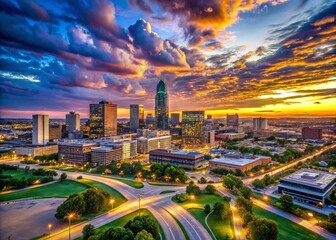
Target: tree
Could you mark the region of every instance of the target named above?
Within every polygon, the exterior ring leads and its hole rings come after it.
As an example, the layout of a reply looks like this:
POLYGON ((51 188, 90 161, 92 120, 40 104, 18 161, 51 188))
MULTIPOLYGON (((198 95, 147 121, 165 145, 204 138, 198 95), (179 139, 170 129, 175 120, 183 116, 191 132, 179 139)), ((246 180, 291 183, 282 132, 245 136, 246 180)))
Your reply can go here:
POLYGON ((252 190, 248 187, 247 186, 243 186, 239 189, 241 194, 244 198, 249 200, 252 194, 253 194, 252 190))
POLYGON ((189 200, 189 196, 187 194, 183 193, 179 194, 176 194, 173 198, 176 202, 181 203, 186 201, 189 200))
POLYGON ((142 216, 138 216, 133 219, 133 221, 130 220, 124 227, 129 229, 134 233, 132 234, 136 235, 143 230, 145 230, 149 233, 155 238, 157 238, 159 235, 159 229, 156 223, 154 218, 148 215, 144 215, 142 216))
POLYGON ((211 160, 212 159, 211 155, 207 154, 205 154, 204 157, 205 160, 211 160))
POLYGON ((250 201, 246 199, 242 196, 240 196, 242 195, 238 196, 236 200, 236 204, 238 208, 243 208, 247 211, 251 213, 252 213, 252 209, 253 203, 250 201))
POLYGON ((146 230, 141 230, 143 231, 138 232, 134 239, 135 240, 155 240, 152 235, 152 234, 147 232, 146 230))
POLYGON ((244 227, 248 226, 249 222, 253 220, 253 216, 252 213, 251 213, 247 211, 243 208, 239 208, 239 215, 241 216, 243 223, 243 227, 244 227))
POLYGON ((214 214, 216 214, 220 220, 224 220, 228 213, 227 208, 225 204, 221 202, 216 202, 214 205, 213 210, 214 214))
POLYGON ((199 181, 199 183, 203 184, 208 182, 207 181, 204 177, 201 177, 199 181))
POLYGON ((133 170, 133 166, 129 163, 122 163, 120 167, 120 170, 124 172, 125 175, 132 175, 134 173, 133 170))
POLYGON ((282 196, 281 194, 280 201, 281 205, 284 210, 288 212, 291 212, 292 209, 294 204, 293 203, 293 198, 291 196, 284 194, 282 196))
POLYGON ((208 204, 207 203, 204 207, 204 212, 205 214, 209 214, 211 211, 211 206, 208 204))
POLYGON ((259 179, 255 179, 252 183, 253 186, 257 188, 261 188, 261 189, 265 187, 264 183, 265 182, 259 179))
POLYGON ((132 231, 131 230, 127 228, 118 227, 116 228, 110 228, 105 231, 99 239, 103 240, 112 239, 128 240, 132 240, 134 239, 134 235, 132 231))
POLYGON ((139 162, 133 162, 132 166, 133 168, 133 173, 137 174, 138 172, 142 172, 143 168, 142 164, 139 162))
POLYGON ((189 185, 186 188, 186 193, 190 195, 193 194, 197 196, 198 195, 201 193, 199 186, 195 185, 195 184, 192 180, 190 183, 189 181, 189 185))
POLYGON ((55 217, 59 219, 63 219, 67 214, 71 213, 75 213, 79 215, 85 213, 86 208, 86 204, 84 200, 84 198, 82 194, 72 194, 74 195, 70 195, 67 200, 62 203, 57 209, 56 212, 55 217))
POLYGON ((27 173, 29 172, 30 168, 29 166, 26 166, 24 172, 27 173))
POLYGON ((332 223, 336 223, 336 214, 334 213, 330 213, 328 216, 328 222, 332 223))
POLYGON ((111 171, 111 174, 118 174, 118 168, 116 164, 117 163, 112 163, 108 165, 107 164, 107 168, 111 171))
POLYGON ((85 225, 82 231, 83 236, 83 240, 88 240, 90 236, 96 235, 95 234, 95 227, 93 225, 89 224, 85 225))
POLYGON ((86 212, 89 213, 96 213, 100 211, 108 204, 108 199, 109 201, 110 197, 109 193, 99 189, 93 189, 91 188, 84 192, 83 194, 86 205, 86 212))
POLYGON ((250 236, 252 240, 276 240, 278 235, 278 228, 277 224, 273 221, 258 217, 255 217, 248 225, 248 229, 250 236))
POLYGON ((232 190, 234 188, 235 184, 234 180, 227 175, 223 177, 223 186, 227 188, 232 190))
POLYGON ((205 188, 205 190, 207 193, 214 194, 216 191, 216 187, 212 185, 207 185, 205 188))
POLYGON ((66 180, 67 178, 67 174, 66 173, 62 173, 60 176, 59 180, 62 181, 66 180))

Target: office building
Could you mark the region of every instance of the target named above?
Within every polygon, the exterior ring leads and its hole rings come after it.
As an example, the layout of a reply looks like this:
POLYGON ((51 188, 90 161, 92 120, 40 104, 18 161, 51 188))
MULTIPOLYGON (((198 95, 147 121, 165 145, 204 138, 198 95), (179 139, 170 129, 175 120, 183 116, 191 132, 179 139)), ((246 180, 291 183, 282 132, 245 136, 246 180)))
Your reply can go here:
POLYGON ((159 129, 169 129, 169 100, 167 91, 167 87, 166 83, 162 80, 160 80, 156 87, 155 106, 156 127, 159 129))
POLYGON ((137 104, 131 104, 130 107, 130 128, 132 131, 136 131, 137 129, 145 127, 144 126, 144 109, 143 105, 137 104))
POLYGON ((141 137, 137 139, 137 152, 142 154, 146 154, 153 150, 158 149, 166 149, 171 148, 171 136, 161 136, 159 137, 155 137, 151 138, 141 137))
POLYGON ((59 146, 59 152, 58 161, 62 163, 63 162, 71 164, 77 164, 81 165, 86 163, 87 162, 91 162, 91 152, 92 148, 98 146, 98 144, 94 142, 60 142, 58 148, 59 146))
POLYGON ((206 140, 205 138, 206 142, 205 143, 211 146, 215 145, 216 144, 215 139, 215 131, 213 130, 209 131, 207 131, 205 132, 206 140))
POLYGON ((182 144, 189 145, 202 145, 204 142, 204 111, 183 111, 182 114, 182 144))
POLYGON ((90 104, 90 138, 95 138, 113 136, 117 135, 117 105, 110 102, 104 101, 102 101, 98 103, 100 104, 90 104))
POLYGON ((322 139, 322 129, 316 128, 305 127, 303 128, 302 129, 302 138, 305 139, 322 139))
POLYGON ((207 115, 207 120, 212 120, 212 115, 207 115))
POLYGON ((80 129, 80 115, 78 113, 74 112, 69 112, 69 114, 66 114, 66 124, 69 128, 69 130, 70 132, 75 131, 79 131, 80 129))
POLYGON ((58 124, 56 125, 50 125, 49 128, 49 140, 61 139, 62 137, 62 126, 58 124))
POLYGON ((204 164, 204 156, 202 153, 198 152, 189 152, 180 150, 178 151, 174 151, 171 149, 156 149, 158 150, 153 150, 148 154, 150 154, 149 161, 152 163, 159 163, 163 164, 168 163, 174 166, 179 166, 184 168, 193 169, 200 167, 204 164))
POLYGON ((280 179, 280 183, 278 187, 278 191, 283 194, 291 195, 296 201, 322 206, 325 202, 325 200, 330 194, 336 186, 336 175, 331 173, 323 172, 318 171, 310 169, 301 169, 301 170, 280 179))
POLYGON ((253 130, 256 131, 264 129, 268 129, 268 123, 266 118, 261 118, 262 117, 258 118, 254 118, 253 121, 253 130))
POLYGON ((225 140, 240 139, 245 137, 245 133, 219 133, 221 134, 217 134, 216 137, 217 139, 222 141, 225 140))
POLYGON ((120 162, 122 159, 122 148, 117 148, 105 146, 100 146, 102 147, 92 148, 91 153, 91 162, 95 165, 100 165, 102 164, 107 165, 113 162, 120 162))
POLYGON ((227 122, 227 126, 231 126, 236 127, 239 125, 239 118, 238 114, 231 115, 227 114, 226 120, 227 122))
POLYGON ((47 155, 53 154, 58 152, 58 145, 54 144, 56 145, 35 146, 30 145, 24 146, 19 146, 14 148, 17 155, 24 156, 31 156, 31 157, 47 155))
POLYGON ((155 129, 156 127, 156 121, 155 116, 154 118, 152 114, 148 114, 146 117, 146 122, 145 120, 146 124, 146 128, 151 129, 155 129))
POLYGON ((209 161, 209 165, 210 169, 223 168, 234 171, 235 170, 247 171, 258 165, 264 165, 269 163, 272 161, 271 157, 261 156, 241 156, 243 157, 231 156, 233 157, 215 158, 209 161))
POLYGON ((49 141, 49 116, 47 115, 33 115, 33 137, 32 135, 33 140, 33 142, 32 140, 33 145, 44 145, 48 143, 49 141))
POLYGON ((174 127, 175 126, 180 124, 180 114, 178 113, 172 113, 171 116, 171 123, 174 127))

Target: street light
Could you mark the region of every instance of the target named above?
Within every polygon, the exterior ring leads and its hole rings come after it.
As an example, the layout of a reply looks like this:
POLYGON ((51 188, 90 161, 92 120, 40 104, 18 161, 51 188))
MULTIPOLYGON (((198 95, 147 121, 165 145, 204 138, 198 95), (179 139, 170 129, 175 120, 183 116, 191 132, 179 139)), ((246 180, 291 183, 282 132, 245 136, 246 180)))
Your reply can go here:
POLYGON ((51 235, 51 230, 52 224, 48 224, 49 236, 49 240, 51 235))
POLYGON ((69 240, 71 239, 71 234, 70 230, 71 224, 71 219, 74 215, 75 214, 70 214, 68 215, 69 225, 69 240))
POLYGON ((138 208, 139 214, 139 218, 140 216, 140 209, 141 199, 141 195, 139 193, 138 197, 139 203, 139 210, 138 208))
POLYGON ((265 195, 264 198, 264 200, 268 200, 268 196, 265 195))
POLYGON ((310 217, 311 217, 315 216, 310 212, 309 212, 306 214, 310 217))
POLYGON ((110 202, 112 204, 112 208, 113 210, 113 205, 115 200, 113 199, 111 199, 110 202))

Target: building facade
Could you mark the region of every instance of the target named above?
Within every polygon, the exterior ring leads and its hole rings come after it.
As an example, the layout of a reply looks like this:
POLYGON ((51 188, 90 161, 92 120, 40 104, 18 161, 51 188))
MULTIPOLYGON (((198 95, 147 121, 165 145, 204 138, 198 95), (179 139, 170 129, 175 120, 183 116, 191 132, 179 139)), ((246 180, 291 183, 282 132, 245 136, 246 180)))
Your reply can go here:
POLYGON ((238 157, 233 157, 215 158, 209 161, 209 163, 210 169, 223 168, 234 171, 235 170, 247 171, 258 165, 264 165, 269 163, 272 161, 271 157, 261 156, 253 156, 249 158, 245 157, 237 158, 238 157))
POLYGON ((98 103, 100 104, 90 104, 90 138, 95 138, 113 136, 117 135, 117 105, 110 102, 104 101, 102 101, 98 103))
POLYGON ((159 129, 169 129, 169 101, 166 83, 162 80, 160 80, 156 87, 155 106, 156 127, 159 129))
POLYGON ((49 116, 47 115, 33 115, 33 132, 32 136, 33 142, 32 140, 33 145, 44 145, 48 143, 49 141, 49 116))
POLYGON ((17 155, 26 156, 31 156, 31 157, 47 155, 53 154, 58 152, 58 145, 54 144, 56 145, 37 146, 25 146, 15 147, 15 152, 17 155))
POLYGON ((62 137, 62 126, 58 124, 56 125, 50 125, 49 128, 49 140, 61 139, 62 137))
POLYGON ((74 112, 69 112, 69 114, 66 114, 66 125, 69 126, 69 130, 70 132, 75 131, 79 131, 80 129, 80 115, 78 113, 74 112))
POLYGON ((227 124, 227 126, 233 126, 235 127, 239 126, 239 118, 238 114, 231 115, 227 114, 226 120, 227 124))
POLYGON ((142 154, 146 154, 153 150, 158 149, 167 149, 171 147, 171 136, 161 136, 159 137, 155 137, 151 138, 141 137, 137 139, 137 152, 142 154))
POLYGON ((184 168, 193 169, 200 167, 204 164, 204 156, 202 153, 198 152, 175 151, 173 151, 170 149, 156 149, 158 150, 153 150, 148 154, 150 154, 149 161, 152 163, 159 163, 163 164, 168 163, 174 166, 179 166, 184 168))
POLYGON ((136 131, 137 129, 145 127, 144 126, 144 109, 143 105, 137 104, 131 104, 130 107, 130 128, 132 131, 136 131))
POLYGON ((146 117, 146 122, 145 120, 146 124, 146 128, 151 129, 155 129, 156 127, 156 120, 155 116, 154 118, 152 114, 148 114, 146 117))
POLYGON ((256 131, 263 129, 268 129, 268 123, 266 118, 261 118, 262 117, 258 118, 254 118, 253 121, 253 130, 256 131))
POLYGON ((322 129, 316 128, 305 127, 303 128, 302 129, 302 138, 305 139, 322 139, 322 129))
POLYGON ((107 165, 113 162, 120 162, 122 159, 122 148, 116 148, 104 146, 100 147, 94 148, 92 148, 91 155, 91 162, 95 165, 100 165, 104 164, 107 165))
POLYGON ((204 111, 183 111, 182 114, 182 144, 187 145, 200 145, 204 143, 204 115, 204 111))
POLYGON ((81 165, 86 163, 87 162, 91 162, 91 152, 92 148, 97 146, 97 144, 92 142, 65 142, 63 143, 59 143, 59 153, 58 160, 61 164, 63 162, 71 164, 77 164, 81 165))
POLYGON ((325 200, 336 187, 336 175, 330 173, 317 171, 310 169, 302 169, 292 174, 280 179, 280 183, 278 187, 278 191, 283 194, 291 195, 296 201, 322 206, 325 202, 325 200))
POLYGON ((174 127, 175 126, 180 124, 180 114, 178 113, 172 113, 171 116, 171 123, 174 127))

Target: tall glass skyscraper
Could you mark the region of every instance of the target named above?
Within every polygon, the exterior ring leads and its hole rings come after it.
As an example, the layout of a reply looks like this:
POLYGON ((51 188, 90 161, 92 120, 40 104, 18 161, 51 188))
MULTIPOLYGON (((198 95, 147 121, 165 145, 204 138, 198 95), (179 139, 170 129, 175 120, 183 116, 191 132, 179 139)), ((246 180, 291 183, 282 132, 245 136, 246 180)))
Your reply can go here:
POLYGON ((155 115, 157 123, 157 128, 160 129, 169 129, 169 102, 166 83, 162 80, 161 79, 157 85, 155 100, 155 115))

